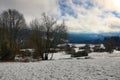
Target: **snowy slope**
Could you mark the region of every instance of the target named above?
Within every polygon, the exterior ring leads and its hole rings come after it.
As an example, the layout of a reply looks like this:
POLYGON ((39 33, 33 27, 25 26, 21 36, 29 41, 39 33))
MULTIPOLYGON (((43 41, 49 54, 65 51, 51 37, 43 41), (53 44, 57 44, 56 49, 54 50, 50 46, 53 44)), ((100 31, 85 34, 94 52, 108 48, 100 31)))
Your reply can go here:
POLYGON ((120 57, 114 57, 110 58, 106 58, 88 59, 82 59, 76 60, 78 59, 59 60, 47 61, 36 62, 32 63, 33 62, 27 63, 0 63, 0 80, 120 80, 120 57))

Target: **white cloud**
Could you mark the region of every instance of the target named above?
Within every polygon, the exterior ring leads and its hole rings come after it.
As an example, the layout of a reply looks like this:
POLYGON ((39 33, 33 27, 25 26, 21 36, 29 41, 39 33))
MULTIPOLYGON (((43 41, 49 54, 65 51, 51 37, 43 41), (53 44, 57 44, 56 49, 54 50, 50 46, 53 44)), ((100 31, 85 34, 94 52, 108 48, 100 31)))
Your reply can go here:
POLYGON ((116 5, 115 1, 120 1, 118 0, 0 0, 0 12, 9 8, 17 9, 19 11, 24 14, 25 17, 28 24, 32 19, 37 18, 39 18, 41 14, 41 13, 45 12, 49 15, 56 16, 60 20, 64 19, 66 22, 67 27, 68 25, 68 31, 71 32, 88 32, 92 33, 107 32, 115 32, 120 31, 120 29, 118 25, 120 25, 120 19, 115 16, 115 15, 111 13, 113 11, 120 12, 120 6, 116 5), (65 1, 65 3, 63 4, 70 6, 70 9, 64 11, 60 9, 60 5, 59 5, 58 1, 65 1), (77 16, 78 17, 74 17, 73 14, 71 15, 68 13, 67 12, 67 11, 71 11, 70 10, 74 12, 77 16), (82 5, 74 4, 73 1, 82 2, 82 5), (87 2, 90 2, 94 5, 88 6, 87 2), (61 16, 62 11, 63 12, 65 12, 66 14, 63 16, 61 16), (88 9, 84 8, 86 7, 91 7, 88 9))
MULTIPOLYGON (((111 13, 112 11, 116 11, 119 12, 119 10, 116 10, 119 8, 115 8, 113 1, 107 0, 91 0, 94 6, 89 9, 87 9, 84 7, 82 7, 86 5, 86 1, 90 1, 88 0, 83 0, 82 3, 84 3, 83 6, 79 5, 73 4, 72 0, 69 0, 66 2, 68 6, 69 4, 71 7, 78 16, 77 17, 76 19, 75 17, 68 15, 67 15, 62 18, 67 20, 66 22, 68 26, 70 32, 88 32, 93 33, 108 32, 116 32, 120 31, 120 28, 117 28, 120 27, 116 25, 120 25, 117 23, 120 23, 120 19, 116 17, 116 16, 111 13), (99 17, 103 15, 105 17, 101 18, 103 17, 99 17), (114 27, 116 26, 118 27, 116 28, 112 28, 114 27)), ((82 0, 77 0, 80 1, 82 0)))
POLYGON ((60 11, 59 6, 56 0, 0 0, 0 9, 1 11, 11 8, 12 9, 16 9, 22 13, 23 13, 25 17, 27 22, 29 23, 33 18, 37 18, 40 17, 41 13, 45 12, 46 13, 50 15, 60 15, 60 11))

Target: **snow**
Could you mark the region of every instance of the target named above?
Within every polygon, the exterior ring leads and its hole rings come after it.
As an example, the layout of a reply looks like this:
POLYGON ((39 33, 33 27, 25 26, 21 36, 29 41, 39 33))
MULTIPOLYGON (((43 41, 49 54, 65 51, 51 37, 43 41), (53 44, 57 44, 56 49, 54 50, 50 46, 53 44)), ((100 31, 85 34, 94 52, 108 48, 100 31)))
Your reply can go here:
POLYGON ((86 45, 84 44, 71 44, 69 45, 73 45, 77 47, 82 47, 86 45))
POLYGON ((100 48, 106 49, 105 48, 103 44, 102 45, 101 43, 100 48))
POLYGON ((76 60, 78 59, 70 60, 72 59, 64 60, 59 60, 45 61, 25 63, 13 63, 15 62, 7 63, 0 63, 0 80, 120 80, 120 57, 114 57, 112 58, 106 58, 100 59, 102 58, 94 59, 82 59, 76 60))
POLYGON ((27 51, 34 52, 36 50, 32 49, 22 49, 19 51, 27 51))
MULTIPOLYGON (((53 58, 51 59, 56 60, 61 59, 70 58, 72 56, 67 54, 63 51, 62 52, 58 52, 53 54, 53 58)), ((52 54, 49 54, 48 56, 50 60, 52 54)))
MULTIPOLYGON (((120 80, 120 55, 119 51, 114 51, 114 53, 113 54, 105 53, 90 53, 89 56, 93 58, 91 59, 70 59, 54 60, 48 61, 32 62, 26 63, 14 62, 0 63, 0 80, 120 80)), ((63 52, 54 54, 54 59, 56 56, 56 59, 65 58, 66 58, 70 57, 63 52), (63 55, 66 55, 66 57, 64 56, 63 58, 63 55)))
MULTIPOLYGON (((113 54, 112 54, 105 52, 99 53, 97 52, 93 52, 89 54, 90 59, 73 58, 75 59, 70 58, 70 55, 66 55, 65 52, 62 52, 54 53, 53 58, 54 60, 45 61, 33 62, 26 63, 14 62, 5 62, 7 63, 1 62, 0 65, 0 80, 120 80, 120 51, 118 51, 114 50, 113 54)), ((49 58, 51 55, 52 54, 49 54, 49 58)), ((77 48, 76 51, 78 50, 77 48)))
POLYGON ((97 58, 105 58, 116 57, 120 57, 120 51, 118 51, 114 50, 113 53, 103 52, 93 52, 89 54, 90 57, 97 58))

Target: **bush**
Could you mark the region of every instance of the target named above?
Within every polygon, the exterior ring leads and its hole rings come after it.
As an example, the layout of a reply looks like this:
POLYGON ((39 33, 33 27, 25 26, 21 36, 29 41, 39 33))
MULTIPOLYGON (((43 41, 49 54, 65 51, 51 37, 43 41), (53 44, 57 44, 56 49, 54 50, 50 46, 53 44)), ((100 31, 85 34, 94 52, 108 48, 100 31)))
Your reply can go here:
POLYGON ((8 47, 7 43, 2 43, 0 51, 0 60, 14 60, 15 58, 15 51, 12 49, 8 47))
MULTIPOLYGON (((32 58, 35 59, 39 59, 40 57, 40 53, 36 52, 35 51, 32 55, 32 58)), ((42 53, 41 52, 41 54, 42 54, 42 53)))
POLYGON ((79 57, 88 56, 88 51, 84 50, 85 51, 79 51, 71 55, 71 57, 79 57))
POLYGON ((93 47, 93 51, 96 52, 103 52, 107 51, 99 46, 101 45, 95 45, 97 46, 93 47))
POLYGON ((19 51, 19 54, 17 54, 23 58, 27 57, 31 57, 31 52, 28 50, 24 50, 26 51, 19 51))
POLYGON ((105 38, 104 41, 105 50, 110 53, 112 53, 115 48, 115 46, 114 42, 115 42, 112 37, 110 38, 105 38))
POLYGON ((81 47, 78 48, 80 49, 90 49, 90 45, 86 44, 85 46, 81 47))
POLYGON ((70 45, 67 45, 65 50, 67 54, 74 54, 75 52, 74 48, 70 47, 70 45))
POLYGON ((116 50, 120 51, 120 47, 116 47, 116 50))
POLYGON ((15 56, 14 50, 13 52, 11 49, 2 49, 0 52, 0 59, 3 60, 14 60, 15 56))

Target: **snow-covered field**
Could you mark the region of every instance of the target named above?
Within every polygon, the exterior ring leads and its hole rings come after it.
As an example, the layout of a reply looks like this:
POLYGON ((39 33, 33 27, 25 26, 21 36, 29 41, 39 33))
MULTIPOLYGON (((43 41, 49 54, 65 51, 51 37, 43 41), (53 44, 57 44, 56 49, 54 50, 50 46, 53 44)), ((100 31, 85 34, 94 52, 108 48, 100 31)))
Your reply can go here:
MULTIPOLYGON (((111 57, 108 56, 106 59, 106 52, 105 55, 103 53, 97 54, 98 53, 91 53, 90 56, 94 59, 69 59, 61 60, 43 61, 38 62, 20 63, 19 62, 17 63, 13 62, 9 63, 0 63, 0 80, 120 80, 120 55, 119 57, 115 56, 111 57), (101 54, 101 55, 98 59, 98 55, 99 55, 101 54), (93 58, 95 57, 97 58, 93 58)), ((120 53, 115 53, 118 54, 120 53)))
POLYGON ((107 52, 101 53, 91 53, 88 55, 92 58, 89 59, 73 58, 70 59, 70 55, 67 55, 63 52, 55 53, 53 57, 56 60, 47 61, 31 62, 27 63, 13 62, 7 62, 5 63, 1 62, 0 65, 0 80, 120 80, 120 52, 118 51, 114 51, 113 54, 105 53, 107 52), (63 59, 63 58, 67 58, 68 59, 63 59))

